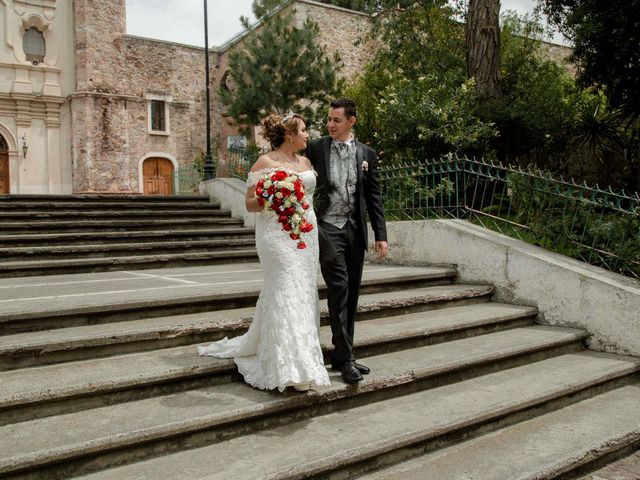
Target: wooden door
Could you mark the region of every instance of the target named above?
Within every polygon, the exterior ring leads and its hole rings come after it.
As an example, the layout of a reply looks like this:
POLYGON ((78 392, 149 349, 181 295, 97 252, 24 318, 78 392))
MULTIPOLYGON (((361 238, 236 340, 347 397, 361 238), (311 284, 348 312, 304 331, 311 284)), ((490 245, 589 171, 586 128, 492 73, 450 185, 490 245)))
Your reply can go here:
POLYGON ((4 152, 0 151, 0 194, 10 194, 10 183, 9 166, 8 155, 6 151, 4 152))
POLYGON ((173 165, 170 160, 163 158, 147 158, 143 164, 143 169, 144 195, 171 195, 173 192, 173 165))

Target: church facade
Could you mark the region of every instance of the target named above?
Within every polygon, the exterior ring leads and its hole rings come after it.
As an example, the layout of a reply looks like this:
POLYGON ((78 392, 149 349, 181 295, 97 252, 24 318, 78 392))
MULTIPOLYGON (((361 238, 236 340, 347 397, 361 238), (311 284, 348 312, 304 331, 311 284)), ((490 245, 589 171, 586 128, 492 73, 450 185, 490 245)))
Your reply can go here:
MULTIPOLYGON (((145 194, 171 194, 175 189, 175 173, 192 166, 196 158, 201 157, 206 144, 204 49, 191 46, 126 35, 126 0, 0 0, 0 194, 140 193, 145 194)), ((355 46, 355 41, 369 30, 370 18, 364 14, 308 0, 297 0, 293 5, 299 25, 309 18, 319 23, 322 31, 320 41, 330 53, 337 50, 346 64, 340 75, 351 77, 373 56, 372 46, 355 46)), ((228 123, 217 90, 227 79, 229 52, 242 47, 243 34, 220 47, 210 49, 212 136, 218 156, 224 158, 227 146, 240 140, 236 130, 228 123)))

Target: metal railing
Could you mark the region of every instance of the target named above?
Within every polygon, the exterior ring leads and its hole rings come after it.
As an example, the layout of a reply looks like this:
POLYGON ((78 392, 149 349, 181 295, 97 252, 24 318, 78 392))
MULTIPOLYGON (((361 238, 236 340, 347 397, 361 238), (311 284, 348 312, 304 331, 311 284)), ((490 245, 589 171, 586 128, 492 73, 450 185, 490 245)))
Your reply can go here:
POLYGON ((249 170, 258 157, 252 154, 247 149, 241 148, 229 148, 226 153, 224 165, 220 167, 226 170, 227 176, 238 178, 246 181, 249 170))
POLYGON ((181 168, 173 173, 173 183, 175 191, 174 192, 175 195, 193 195, 199 193, 199 184, 204 180, 204 174, 201 169, 191 168, 181 168))
POLYGON ((640 198, 637 193, 632 195, 554 178, 547 172, 525 170, 488 162, 448 155, 440 159, 402 165, 382 166, 379 170, 387 220, 409 220, 435 218, 462 218, 507 235, 634 278, 640 278, 640 198))

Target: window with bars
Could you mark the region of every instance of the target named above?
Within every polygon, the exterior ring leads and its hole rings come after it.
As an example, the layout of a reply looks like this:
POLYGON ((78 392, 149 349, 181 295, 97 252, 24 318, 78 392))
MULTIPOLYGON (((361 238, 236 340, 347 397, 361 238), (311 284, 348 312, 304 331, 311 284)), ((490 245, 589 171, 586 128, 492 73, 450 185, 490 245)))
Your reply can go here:
POLYGON ((162 132, 166 131, 166 118, 165 111, 166 105, 165 101, 157 100, 151 100, 151 131, 160 131, 162 132))
POLYGON ((38 63, 43 62, 46 54, 46 46, 43 33, 33 27, 26 30, 23 39, 23 47, 27 60, 33 62, 38 63))

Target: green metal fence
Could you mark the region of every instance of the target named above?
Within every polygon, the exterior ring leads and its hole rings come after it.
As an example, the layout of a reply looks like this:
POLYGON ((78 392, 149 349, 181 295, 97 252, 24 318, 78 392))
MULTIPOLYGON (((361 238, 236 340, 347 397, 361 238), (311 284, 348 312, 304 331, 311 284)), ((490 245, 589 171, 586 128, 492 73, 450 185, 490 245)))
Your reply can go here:
POLYGON ((228 176, 241 179, 246 181, 249 170, 259 155, 259 150, 251 150, 243 148, 229 148, 226 153, 226 157, 224 166, 220 168, 225 168, 228 176))
POLYGON ((637 193, 632 195, 554 178, 546 172, 524 170, 493 163, 454 156, 448 156, 441 159, 410 164, 380 167, 380 177, 387 220, 409 220, 433 218, 462 218, 490 229, 607 269, 640 279, 640 198, 637 193))
POLYGON ((193 168, 181 168, 181 169, 173 173, 173 183, 175 190, 175 195, 193 195, 199 193, 199 184, 204 180, 204 174, 202 170, 193 168))

